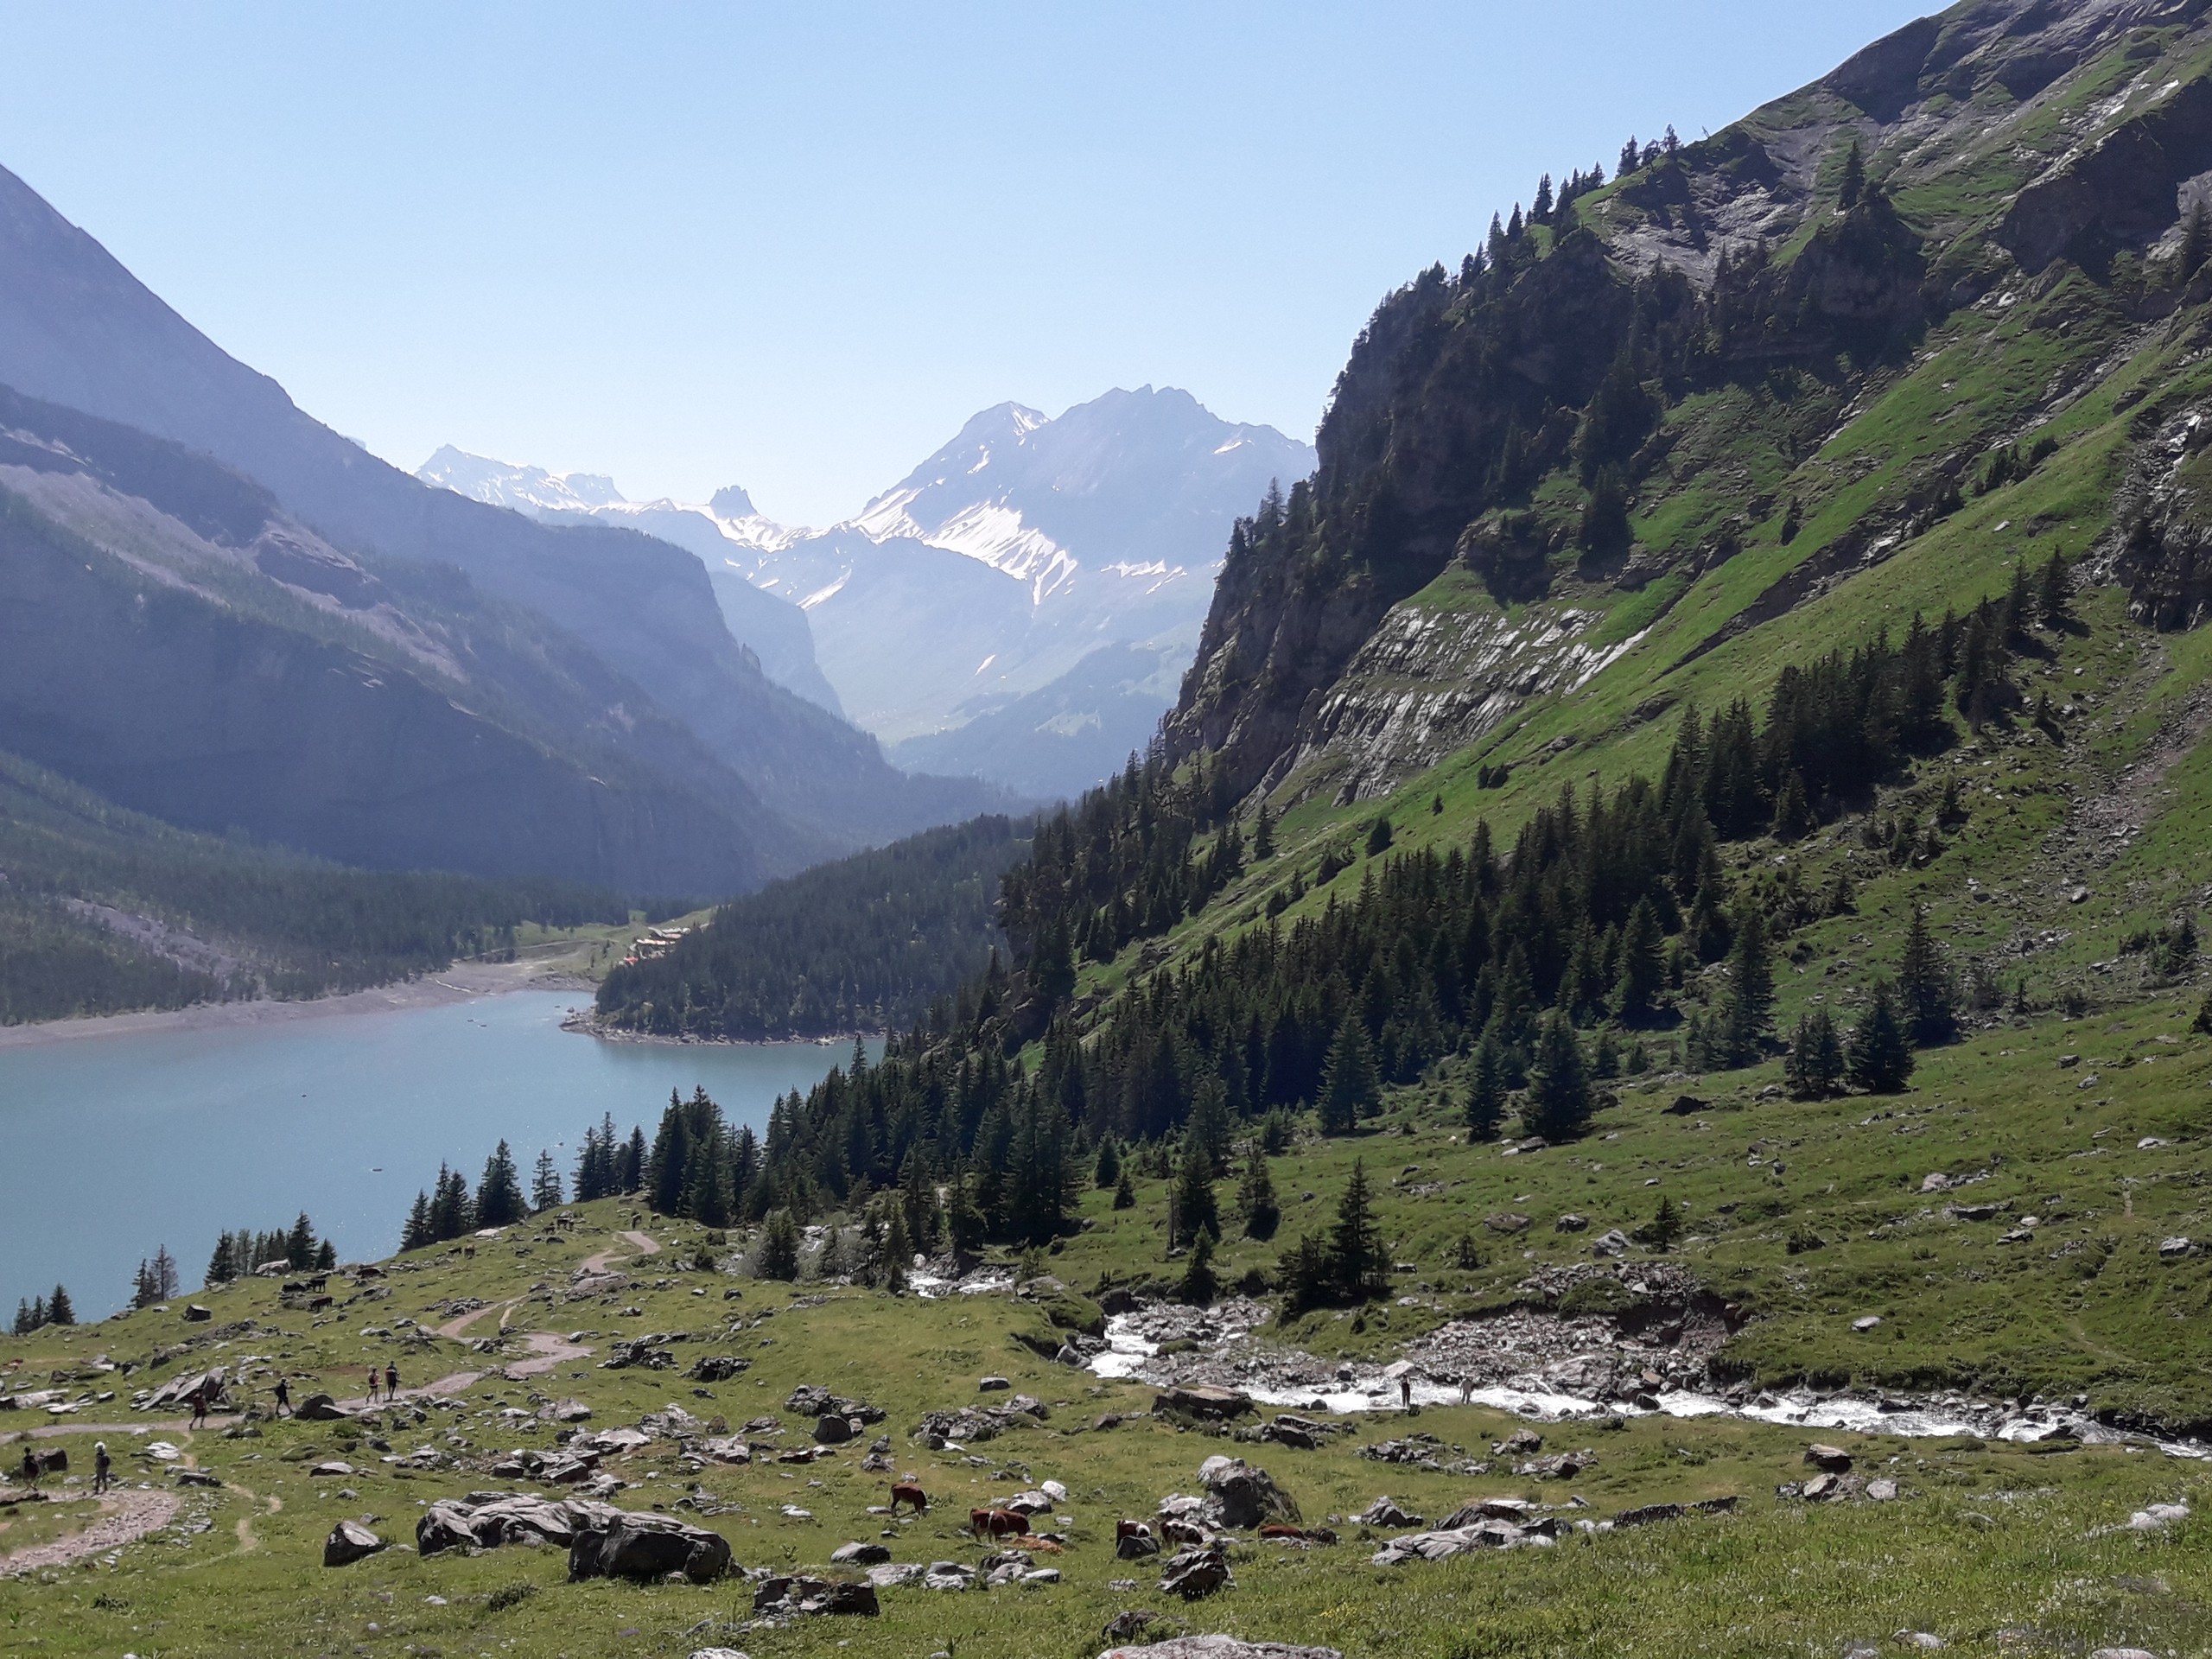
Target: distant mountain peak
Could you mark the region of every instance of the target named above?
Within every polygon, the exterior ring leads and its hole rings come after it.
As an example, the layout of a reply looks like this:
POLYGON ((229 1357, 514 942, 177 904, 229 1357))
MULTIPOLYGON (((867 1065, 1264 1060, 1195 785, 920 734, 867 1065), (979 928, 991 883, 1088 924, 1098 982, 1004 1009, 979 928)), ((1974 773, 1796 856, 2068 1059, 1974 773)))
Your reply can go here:
POLYGON ((449 444, 442 447, 416 471, 416 478, 485 503, 521 510, 583 512, 626 503, 610 476, 578 473, 556 474, 537 467, 477 456, 449 444))
POLYGON ((717 490, 710 499, 709 505, 715 518, 725 519, 744 519, 760 516, 747 491, 742 486, 732 485, 717 490))

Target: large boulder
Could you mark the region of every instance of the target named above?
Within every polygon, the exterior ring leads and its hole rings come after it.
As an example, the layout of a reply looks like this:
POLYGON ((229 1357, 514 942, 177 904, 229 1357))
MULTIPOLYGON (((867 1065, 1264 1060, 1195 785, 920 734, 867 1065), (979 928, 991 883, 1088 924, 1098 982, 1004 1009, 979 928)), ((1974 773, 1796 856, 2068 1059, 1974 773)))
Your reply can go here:
POLYGON ((334 1525, 324 1545, 323 1563, 326 1567, 342 1567, 388 1548, 387 1542, 365 1527, 351 1522, 341 1520, 334 1525))
POLYGON ((1212 1594, 1234 1583, 1225 1553, 1217 1545, 1187 1547, 1168 1559, 1163 1566, 1159 1586, 1160 1591, 1192 1601, 1212 1594))
POLYGON ((571 1582, 596 1578, 619 1578, 638 1582, 658 1582, 676 1573, 697 1584, 709 1583, 728 1573, 733 1561, 729 1545, 720 1535, 658 1515, 615 1511, 603 1524, 577 1530, 570 1548, 569 1574, 571 1582))
POLYGON ((785 1402, 785 1409, 799 1415, 819 1418, 831 1415, 858 1420, 863 1426, 880 1422, 886 1415, 883 1410, 861 1400, 836 1395, 822 1386, 808 1384, 796 1389, 785 1402))
POLYGON ((751 1360, 741 1357, 727 1355, 705 1356, 694 1362, 685 1374, 690 1379, 709 1383, 726 1382, 750 1368, 751 1360))
POLYGON ((306 1396, 296 1408, 295 1414, 299 1420, 312 1421, 344 1421, 353 1414, 338 1405, 333 1396, 326 1393, 315 1393, 306 1396))
POLYGON ((1102 1653, 1098 1659, 1344 1659, 1339 1649, 1264 1642, 1255 1643, 1224 1635, 1209 1634, 1176 1637, 1147 1645, 1114 1647, 1102 1653))
POLYGON ((622 1513, 606 1505, 579 1499, 556 1500, 529 1494, 476 1492, 461 1498, 441 1499, 430 1504, 416 1523, 417 1554, 426 1557, 456 1548, 491 1548, 510 1544, 569 1548, 579 1531, 606 1525, 622 1513))
POLYGON ((1220 1526, 1242 1530, 1272 1522, 1297 1522, 1300 1518, 1297 1506, 1265 1471, 1248 1465, 1243 1459, 1217 1455, 1206 1459, 1199 1470, 1199 1480, 1210 1496, 1220 1526))
POLYGON ((756 1614, 811 1616, 817 1615, 876 1616, 880 1611, 876 1588, 872 1583, 823 1580, 815 1576, 772 1576, 755 1586, 753 1607, 756 1614))
POLYGON ((1163 1389, 1154 1398, 1154 1410, 1193 1417, 1212 1419, 1227 1419, 1241 1415, 1254 1409, 1249 1396, 1236 1390, 1200 1384, 1180 1384, 1163 1389))

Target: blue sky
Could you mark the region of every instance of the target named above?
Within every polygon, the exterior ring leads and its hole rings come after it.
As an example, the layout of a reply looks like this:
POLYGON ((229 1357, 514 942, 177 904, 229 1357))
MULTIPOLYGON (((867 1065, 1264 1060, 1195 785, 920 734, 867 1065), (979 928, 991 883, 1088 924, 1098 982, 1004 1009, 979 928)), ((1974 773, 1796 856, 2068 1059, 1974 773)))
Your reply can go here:
POLYGON ((10 64, 0 113, 0 158, 228 350, 281 380, 305 408, 409 468, 441 442, 557 468, 608 472, 635 499, 744 483, 772 515, 819 524, 854 511, 988 404, 1012 398, 1054 412, 1117 384, 1185 385, 1218 413, 1309 436, 1350 343, 1381 295, 1433 260, 1454 261, 1545 172, 1612 161, 1627 135, 1699 134, 1804 82, 1926 8, 1896 0, 1274 4, 493 4, 0 3, 10 64))

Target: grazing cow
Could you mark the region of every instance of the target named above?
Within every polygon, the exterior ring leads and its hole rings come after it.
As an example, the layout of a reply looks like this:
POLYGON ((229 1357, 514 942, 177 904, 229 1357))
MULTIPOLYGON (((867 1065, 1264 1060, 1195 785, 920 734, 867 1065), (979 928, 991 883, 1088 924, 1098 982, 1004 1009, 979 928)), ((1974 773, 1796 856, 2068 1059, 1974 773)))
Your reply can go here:
POLYGON ((1029 1531, 1028 1517, 1015 1511, 1001 1509, 978 1509, 971 1510, 970 1529, 978 1539, 988 1538, 994 1540, 1004 1537, 1027 1535, 1029 1531))
POLYGON ((918 1484, 909 1482, 893 1483, 890 1491, 889 1512, 895 1516, 902 1502, 911 1504, 916 1514, 927 1514, 929 1507, 929 1499, 924 1489, 918 1484))
POLYGON ((1116 1522, 1116 1541, 1117 1544, 1123 1540, 1131 1537, 1150 1539, 1153 1535, 1152 1528, 1146 1522, 1122 1518, 1116 1522))

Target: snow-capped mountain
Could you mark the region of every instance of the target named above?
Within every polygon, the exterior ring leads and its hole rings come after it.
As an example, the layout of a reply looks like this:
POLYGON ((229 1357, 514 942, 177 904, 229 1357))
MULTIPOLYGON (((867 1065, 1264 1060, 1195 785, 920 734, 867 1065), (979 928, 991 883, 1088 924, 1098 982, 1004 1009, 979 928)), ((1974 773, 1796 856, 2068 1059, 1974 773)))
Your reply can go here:
POLYGON ((835 706, 913 765, 949 763, 1028 792, 1072 792, 1120 766, 1135 730, 1147 734, 1193 653, 1234 518, 1254 511, 1271 482, 1290 483, 1312 471, 1314 451, 1271 428, 1223 422, 1182 390, 1116 390, 1053 417, 1012 402, 978 413, 950 442, 850 518, 822 531, 787 528, 760 514, 743 488, 723 488, 706 505, 626 502, 607 480, 484 461, 445 449, 423 469, 423 478, 554 519, 576 514, 631 526, 691 550, 705 562, 731 627, 782 683, 820 698, 772 664, 753 609, 755 594, 774 596, 803 612, 835 706), (974 724, 966 741, 938 741, 974 724))

